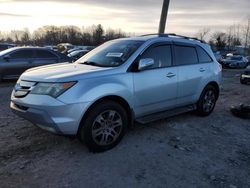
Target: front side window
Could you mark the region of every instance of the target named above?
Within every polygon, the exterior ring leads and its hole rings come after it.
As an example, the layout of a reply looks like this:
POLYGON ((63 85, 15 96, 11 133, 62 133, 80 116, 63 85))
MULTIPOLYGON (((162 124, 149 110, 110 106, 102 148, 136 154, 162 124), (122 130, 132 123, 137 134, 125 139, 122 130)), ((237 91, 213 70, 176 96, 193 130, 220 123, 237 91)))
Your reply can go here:
POLYGON ((150 69, 166 67, 168 67, 172 65, 172 61, 171 46, 169 45, 161 45, 163 46, 158 46, 149 48, 149 49, 144 52, 140 59, 150 58, 154 60, 154 65, 148 68, 150 69))
POLYGON ((116 67, 121 65, 126 62, 129 57, 144 43, 143 41, 125 40, 118 40, 114 41, 108 42, 104 44, 93 50, 81 58, 77 61, 75 62, 77 63, 90 65, 104 67, 116 67))
POLYGON ((33 58, 33 50, 23 49, 25 50, 19 50, 14 52, 9 55, 11 59, 22 59, 33 58))
POLYGON ((195 47, 187 46, 175 46, 176 63, 178 65, 182 65, 197 64, 198 62, 198 58, 197 53, 195 47))
POLYGON ((38 58, 46 59, 57 58, 57 56, 50 52, 46 50, 35 50, 36 53, 35 57, 38 58))

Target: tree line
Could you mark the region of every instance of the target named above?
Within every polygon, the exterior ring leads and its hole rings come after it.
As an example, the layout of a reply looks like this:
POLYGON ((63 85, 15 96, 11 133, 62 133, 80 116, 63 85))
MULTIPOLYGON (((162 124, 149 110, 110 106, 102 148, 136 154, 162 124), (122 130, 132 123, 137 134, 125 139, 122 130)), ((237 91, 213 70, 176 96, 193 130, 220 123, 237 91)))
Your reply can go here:
POLYGON ((106 41, 122 37, 126 37, 126 33, 119 29, 115 30, 110 28, 105 30, 101 24, 97 24, 99 25, 95 25, 85 28, 80 28, 76 26, 44 26, 35 30, 35 31, 31 32, 27 29, 19 30, 13 30, 9 32, 0 32, 0 42, 13 43, 20 45, 32 45, 39 46, 52 45, 56 45, 62 43, 70 43, 74 45, 83 45, 96 46, 106 41))
POLYGON ((212 32, 210 28, 204 28, 197 32, 196 37, 202 40, 206 40, 212 47, 219 51, 222 50, 234 50, 236 45, 237 46, 241 46, 245 48, 245 54, 250 54, 250 17, 242 24, 235 24, 231 26, 230 26, 224 31, 216 31, 212 32))
MULTIPOLYGON (((62 43, 70 43, 74 45, 84 45, 97 46, 102 43, 113 39, 129 36, 129 34, 124 32, 120 29, 115 30, 110 28, 105 30, 101 24, 93 25, 89 27, 84 28, 80 28, 76 26, 44 26, 35 30, 36 31, 31 32, 27 29, 19 30, 13 30, 9 32, 0 32, 0 42, 13 43, 20 45, 32 45, 36 46, 55 45, 62 43)), ((244 24, 236 24, 229 27, 224 31, 213 31, 209 28, 203 28, 196 33, 196 37, 207 42, 212 46, 214 50, 233 50, 237 46, 244 46, 246 50, 245 54, 250 54, 250 16, 244 24)))

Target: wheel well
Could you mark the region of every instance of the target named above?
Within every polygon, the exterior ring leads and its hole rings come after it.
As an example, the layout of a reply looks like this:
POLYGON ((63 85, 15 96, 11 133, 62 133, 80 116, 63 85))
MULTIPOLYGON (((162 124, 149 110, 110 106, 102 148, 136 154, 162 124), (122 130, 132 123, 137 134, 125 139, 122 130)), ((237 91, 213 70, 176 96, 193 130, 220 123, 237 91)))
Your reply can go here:
POLYGON ((106 100, 110 100, 116 102, 122 106, 126 111, 127 115, 128 113, 129 125, 132 126, 133 124, 134 116, 133 111, 130 107, 127 101, 121 97, 117 96, 108 96, 101 98, 94 102, 87 110, 84 114, 81 120, 81 121, 80 125, 78 129, 78 134, 81 127, 82 126, 84 121, 88 115, 88 114, 93 107, 101 102, 106 100))
POLYGON ((215 82, 214 81, 209 83, 208 82, 207 86, 210 85, 214 87, 216 91, 216 95, 217 99, 219 98, 220 90, 219 85, 215 82))

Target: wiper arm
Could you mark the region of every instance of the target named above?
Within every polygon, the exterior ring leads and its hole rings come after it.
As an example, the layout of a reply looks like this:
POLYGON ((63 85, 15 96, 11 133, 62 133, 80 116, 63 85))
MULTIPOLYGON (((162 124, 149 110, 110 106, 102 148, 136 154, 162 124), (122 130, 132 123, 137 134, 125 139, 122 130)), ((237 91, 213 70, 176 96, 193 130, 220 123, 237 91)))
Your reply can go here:
POLYGON ((86 61, 81 64, 83 64, 97 66, 101 66, 95 62, 90 61, 86 61))
POLYGON ((86 61, 82 63, 79 64, 81 64, 90 65, 100 67, 110 67, 108 66, 102 65, 95 62, 90 61, 86 61))

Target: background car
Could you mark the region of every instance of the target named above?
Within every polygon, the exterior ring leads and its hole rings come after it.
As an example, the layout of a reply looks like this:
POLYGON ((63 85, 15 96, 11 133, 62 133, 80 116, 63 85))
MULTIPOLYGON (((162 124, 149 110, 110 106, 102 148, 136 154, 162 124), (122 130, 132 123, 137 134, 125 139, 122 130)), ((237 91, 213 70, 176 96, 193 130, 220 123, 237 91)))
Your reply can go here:
POLYGON ((78 51, 74 51, 69 54, 68 53, 68 57, 72 58, 72 61, 76 61, 77 60, 89 52, 89 50, 76 50, 78 51))
POLYGON ((54 51, 58 51, 58 47, 57 46, 49 45, 47 46, 45 46, 43 47, 54 51))
POLYGON ((245 58, 247 59, 248 63, 249 66, 250 64, 250 56, 246 56, 245 58))
POLYGON ((233 68, 246 68, 247 66, 247 59, 245 57, 238 55, 236 56, 228 56, 224 59, 222 60, 222 64, 224 67, 233 68))
POLYGON ((245 84, 250 83, 250 66, 248 66, 241 75, 240 78, 240 80, 241 84, 245 84))
POLYGON ((215 52, 214 55, 216 59, 219 63, 222 61, 223 57, 219 51, 217 52, 215 52))
POLYGON ((8 79, 17 78, 26 70, 30 68, 45 65, 58 63, 65 62, 71 62, 71 59, 65 55, 45 48, 32 47, 15 47, 17 48, 13 48, 0 52, 0 80, 4 79, 8 79))
POLYGON ((94 49, 96 47, 92 46, 75 46, 74 48, 67 51, 67 54, 69 54, 75 51, 83 50, 87 50, 90 51, 94 49))
POLYGON ((16 46, 14 44, 0 43, 0 51, 1 51, 11 48, 16 46))

